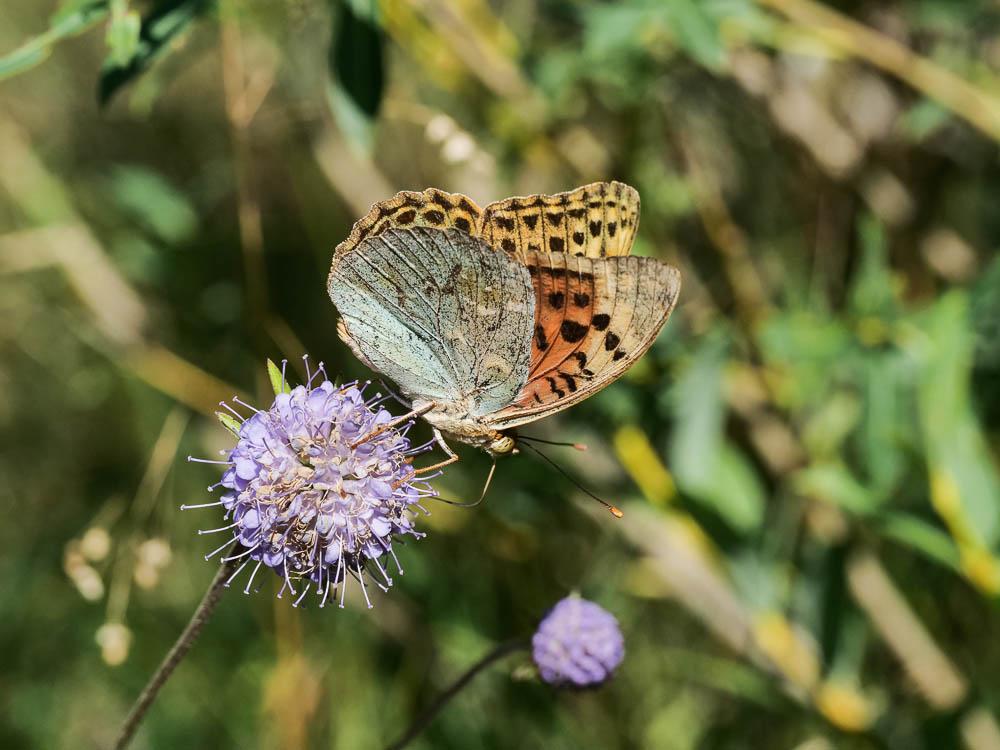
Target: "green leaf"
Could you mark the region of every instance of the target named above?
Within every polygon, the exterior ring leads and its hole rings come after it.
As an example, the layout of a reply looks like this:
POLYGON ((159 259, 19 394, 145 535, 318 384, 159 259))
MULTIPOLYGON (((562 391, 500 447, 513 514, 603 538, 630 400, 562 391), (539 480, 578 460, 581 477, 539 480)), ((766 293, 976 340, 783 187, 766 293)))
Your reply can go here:
POLYGON ((198 227, 198 216, 185 194, 169 183, 161 174, 142 166, 122 165, 114 168, 108 183, 108 188, 115 203, 144 227, 168 244, 179 244, 192 236, 198 227))
POLYGON ((954 534, 966 535, 984 545, 993 546, 1000 537, 1000 481, 981 427, 972 409, 970 391, 975 334, 970 324, 968 295, 963 292, 951 292, 943 297, 916 322, 925 330, 926 338, 916 338, 909 344, 922 365, 917 400, 931 482, 932 500, 938 513, 947 521, 954 534))
POLYGON ((107 16, 108 8, 106 0, 89 0, 85 2, 75 2, 62 8, 53 18, 49 29, 6 55, 0 58, 0 80, 19 74, 41 63, 51 54, 53 46, 63 39, 83 33, 93 27, 107 16))
POLYGON ((961 563, 958 549, 950 537, 943 531, 912 515, 900 513, 884 514, 879 520, 878 527, 882 535, 911 548, 938 563, 955 571, 961 571, 961 563))
POLYGON ((765 496, 763 487, 752 464, 734 444, 727 441, 719 447, 711 475, 699 485, 690 485, 684 489, 712 508, 732 527, 744 533, 757 529, 763 517, 765 496))
POLYGON ((584 17, 584 55, 596 60, 629 59, 637 62, 648 58, 649 50, 655 48, 661 39, 669 41, 697 63, 711 70, 722 70, 727 62, 727 52, 722 42, 717 19, 697 0, 641 0, 640 2, 597 5, 587 8, 584 17))
POLYGON ((725 408, 722 391, 722 371, 728 346, 723 336, 710 334, 700 346, 690 365, 676 381, 671 394, 672 407, 675 424, 669 451, 669 462, 680 486, 702 485, 710 480, 719 448, 722 443, 725 408))
POLYGON ((128 65, 139 50, 141 19, 137 11, 129 11, 122 15, 112 18, 106 33, 106 43, 108 47, 108 63, 118 67, 124 67, 128 65))
POLYGON ((144 72, 160 55, 170 48, 170 44, 199 16, 215 6, 215 0, 160 0, 142 20, 136 49, 125 66, 118 65, 110 56, 106 61, 99 80, 98 99, 100 106, 105 106, 117 91, 144 72))
POLYGON ((777 313, 765 323, 758 338, 767 365, 782 376, 775 384, 775 395, 779 405, 790 410, 816 408, 828 399, 831 388, 843 374, 848 376, 856 369, 850 359, 852 336, 848 328, 840 321, 814 311, 793 310, 777 313))
POLYGON ((341 0, 337 5, 334 31, 328 59, 333 84, 330 99, 332 111, 343 131, 356 144, 369 148, 371 144, 371 124, 379 111, 385 87, 383 35, 376 21, 375 3, 369 3, 367 10, 364 3, 341 0))
POLYGON ((670 465, 680 490, 715 512, 735 530, 745 532, 757 527, 763 515, 764 491, 752 465, 738 449, 724 438, 725 407, 722 396, 722 373, 729 342, 721 335, 709 336, 697 353, 691 365, 675 384, 672 395, 675 428, 669 448, 670 465))
POLYGON ((241 422, 231 414, 224 412, 216 412, 216 415, 220 422, 232 433, 238 438, 240 435, 241 422))
POLYGON ((283 393, 290 393, 291 389, 282 372, 272 360, 267 359, 267 370, 270 382, 275 395, 283 393))
POLYGON ((644 30, 649 34, 665 26, 664 11, 662 7, 658 8, 622 3, 590 6, 583 12, 584 28, 583 39, 584 51, 587 56, 598 59, 641 53, 642 45, 636 42, 641 39, 644 30))
POLYGON ((727 53, 720 36, 717 23, 706 11, 702 4, 693 0, 672 0, 668 4, 672 26, 678 45, 694 60, 710 70, 721 70, 727 65, 727 53))
POLYGON ((887 495, 906 477, 908 461, 914 447, 913 443, 919 441, 919 432, 914 413, 912 379, 913 361, 897 350, 893 349, 862 358, 857 371, 864 406, 860 427, 853 442, 866 481, 874 491, 887 495))
POLYGON ((892 312, 894 308, 893 287, 889 266, 887 240, 884 228, 878 220, 868 214, 859 220, 857 229, 861 251, 861 262, 851 292, 851 308, 860 315, 880 316, 892 312))
POLYGON ((830 462, 812 465, 793 474, 791 479, 793 487, 798 494, 839 506, 854 514, 864 516, 877 512, 880 503, 878 498, 856 479, 844 465, 830 462))
POLYGON ((834 392, 808 419, 803 426, 803 441, 811 456, 822 458, 836 455, 844 441, 858 423, 861 416, 861 405, 858 398, 854 393, 842 390, 834 392))
POLYGON ((925 140, 932 136, 951 120, 952 113, 933 100, 925 99, 915 103, 900 117, 898 126, 904 135, 915 141, 920 142, 925 140))

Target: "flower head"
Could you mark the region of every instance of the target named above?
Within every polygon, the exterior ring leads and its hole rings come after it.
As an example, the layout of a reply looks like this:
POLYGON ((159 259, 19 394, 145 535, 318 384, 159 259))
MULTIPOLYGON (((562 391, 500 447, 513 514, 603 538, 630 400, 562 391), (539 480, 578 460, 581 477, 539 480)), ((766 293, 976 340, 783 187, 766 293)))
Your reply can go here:
POLYGON ((405 435, 410 423, 396 427, 391 414, 379 405, 381 393, 368 400, 356 383, 337 387, 327 379, 321 363, 305 385, 288 388, 283 371, 268 363, 277 396, 268 410, 257 410, 237 399, 220 418, 239 438, 223 463, 227 466, 219 485, 226 491, 219 502, 196 507, 221 504, 229 525, 200 533, 231 532, 231 539, 205 558, 234 547, 226 562, 244 558, 230 580, 254 562, 245 590, 248 594, 261 566, 274 570, 285 580, 277 596, 289 590, 297 606, 312 589, 323 607, 332 595, 343 604, 348 577, 358 580, 370 608, 366 579, 384 590, 393 584, 385 563, 389 556, 402 574, 392 543, 403 536, 422 537, 413 527, 412 515, 421 498, 436 495, 426 482, 417 478, 410 463, 412 456, 431 446, 412 447, 405 435), (253 412, 245 418, 240 410, 253 412))
POLYGON ((569 596, 557 603, 542 620, 532 639, 532 656, 543 680, 551 685, 583 687, 595 686, 607 681, 624 658, 624 640, 615 617, 597 604, 576 596, 569 596))

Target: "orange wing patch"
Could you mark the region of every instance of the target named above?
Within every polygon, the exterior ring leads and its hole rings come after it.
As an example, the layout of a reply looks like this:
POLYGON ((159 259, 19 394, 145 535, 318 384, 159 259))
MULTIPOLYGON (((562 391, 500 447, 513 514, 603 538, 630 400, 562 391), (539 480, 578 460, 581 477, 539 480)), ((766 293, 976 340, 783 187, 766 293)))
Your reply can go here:
POLYGON ((374 204, 366 215, 355 223, 348 238, 336 247, 335 258, 351 250, 368 237, 378 235, 390 228, 410 228, 423 226, 438 229, 456 228, 473 236, 477 236, 482 210, 474 201, 462 194, 450 193, 433 188, 429 188, 421 192, 404 191, 397 193, 393 198, 374 204))
POLYGON ((597 392, 618 378, 649 348, 672 311, 680 289, 680 275, 676 268, 653 258, 627 256, 595 259, 558 253, 546 254, 531 252, 524 257, 536 294, 535 324, 528 381, 511 406, 500 411, 488 421, 499 430, 516 427, 567 407, 597 392))
POLYGON ((621 182, 590 184, 565 193, 510 198, 489 204, 482 212, 478 233, 489 244, 523 260, 529 252, 554 253, 598 257, 628 255, 638 227, 640 202, 638 192, 621 182))

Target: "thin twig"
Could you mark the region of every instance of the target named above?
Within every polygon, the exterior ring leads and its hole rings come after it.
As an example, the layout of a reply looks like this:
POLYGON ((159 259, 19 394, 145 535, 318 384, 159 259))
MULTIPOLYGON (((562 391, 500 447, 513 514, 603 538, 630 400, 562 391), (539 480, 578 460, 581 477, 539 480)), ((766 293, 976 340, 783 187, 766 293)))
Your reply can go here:
POLYGON ((447 689, 415 719, 406 732, 395 742, 388 746, 387 750, 401 750, 427 728, 444 706, 482 671, 495 662, 514 652, 527 648, 528 642, 518 639, 501 644, 471 667, 447 689))
MULTIPOLYGON (((231 559, 222 563, 216 575, 184 630, 148 682, 133 706, 123 724, 114 746, 115 750, 122 750, 127 747, 143 719, 163 686, 191 648, 201 631, 212 615, 224 591, 225 585, 235 566, 235 561, 231 559)), ((233 554, 227 553, 226 557, 233 558, 233 554)))

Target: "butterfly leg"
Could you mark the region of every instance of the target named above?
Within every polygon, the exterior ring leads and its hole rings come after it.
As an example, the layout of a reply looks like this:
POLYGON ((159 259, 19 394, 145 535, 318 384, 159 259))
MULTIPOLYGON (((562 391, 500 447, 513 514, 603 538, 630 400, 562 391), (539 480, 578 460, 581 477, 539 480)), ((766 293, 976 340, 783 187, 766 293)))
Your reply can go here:
POLYGON ((438 444, 449 457, 445 460, 429 466, 419 468, 414 471, 414 475, 416 475, 439 469, 456 462, 460 460, 460 458, 445 441, 440 431, 436 428, 432 428, 435 439, 438 444))
POLYGON ((405 422, 425 414, 436 406, 436 402, 431 401, 419 407, 386 423, 354 442, 349 447, 352 449, 369 441, 389 430, 392 429, 405 422))
POLYGON ((450 447, 445 441, 442 435, 438 429, 432 427, 435 440, 442 449, 449 456, 446 460, 424 467, 418 469, 414 469, 411 473, 402 479, 397 480, 392 486, 394 490, 403 484, 411 480, 418 475, 439 469, 456 462, 461 459, 450 447))
POLYGON ((433 427, 434 433, 434 439, 444 452, 448 454, 448 458, 443 461, 439 461, 435 464, 428 466, 422 466, 414 472, 414 475, 421 474, 425 474, 429 471, 442 468, 458 461, 458 456, 444 440, 444 436, 440 432, 437 427, 433 427))

